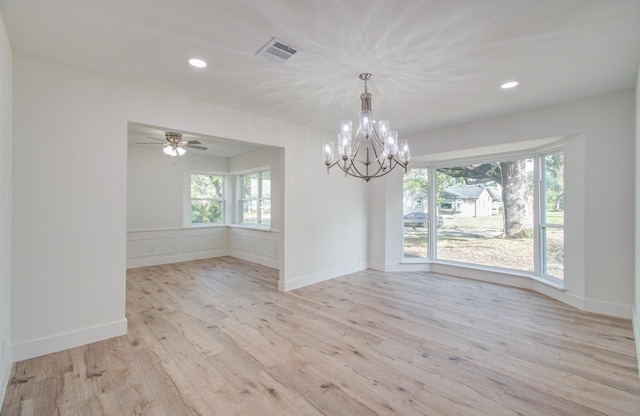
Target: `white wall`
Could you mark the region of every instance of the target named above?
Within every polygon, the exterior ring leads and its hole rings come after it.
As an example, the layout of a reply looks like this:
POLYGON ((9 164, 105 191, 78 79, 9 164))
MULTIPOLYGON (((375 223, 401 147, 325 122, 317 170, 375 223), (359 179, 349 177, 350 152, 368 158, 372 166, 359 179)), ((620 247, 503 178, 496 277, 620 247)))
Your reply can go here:
POLYGON ((10 319, 11 303, 11 248, 12 228, 11 223, 12 163, 12 54, 5 28, 4 23, 0 15, 0 408, 1 408, 5 391, 10 374, 12 360, 11 347, 11 323, 10 319))
MULTIPOLYGON (((571 137, 565 149, 565 187, 566 191, 565 246, 565 276, 566 292, 558 291, 543 285, 533 285, 534 288, 583 309, 619 316, 630 317, 633 300, 634 252, 633 212, 634 201, 634 91, 625 91, 510 115, 417 134, 409 138, 413 155, 436 154, 552 137, 571 137)), ((400 264, 401 258, 387 258, 386 264, 400 264)), ((390 240, 400 234, 399 230, 387 239, 387 244, 398 243, 390 240)), ((402 187, 400 180, 395 186, 402 187)))
MULTIPOLYGON (((366 268, 366 250, 368 213, 367 202, 367 185, 364 181, 348 178, 335 169, 327 174, 324 164, 319 170, 316 165, 321 162, 322 142, 317 142, 309 146, 300 138, 292 137, 285 151, 285 173, 284 216, 285 220, 284 257, 284 270, 287 277, 285 281, 281 280, 279 286, 281 290, 290 290, 316 282, 339 276, 366 268)), ((335 136, 334 132, 328 132, 324 140, 333 140, 335 136)))
POLYGON ((183 227, 183 213, 185 185, 185 180, 191 172, 205 172, 227 174, 229 164, 227 158, 222 158, 198 155, 191 151, 177 159, 164 154, 160 146, 151 149, 138 146, 128 146, 127 188, 127 231, 141 231, 175 229, 183 227))
POLYGON ((14 99, 13 222, 12 339, 15 360, 43 354, 125 332, 125 289, 127 210, 127 123, 131 121, 151 125, 170 126, 178 130, 283 147, 286 170, 283 194, 283 247, 280 289, 290 289, 363 268, 365 254, 366 190, 364 184, 333 174, 327 176, 319 156, 322 141, 333 137, 333 132, 323 132, 119 81, 21 54, 14 54, 14 99))
POLYGON ((14 359, 19 360, 116 335, 126 333, 125 300, 126 142, 126 119, 108 123, 110 108, 119 89, 109 80, 96 80, 84 73, 29 59, 22 59, 14 54, 14 91, 13 118, 14 156, 13 173, 12 336, 14 359))
POLYGON ((369 240, 368 265, 371 269, 390 271, 402 270, 404 268, 398 266, 403 256, 403 196, 402 181, 404 170, 396 167, 390 174, 370 182, 369 208, 370 212, 369 232, 371 236, 369 240))

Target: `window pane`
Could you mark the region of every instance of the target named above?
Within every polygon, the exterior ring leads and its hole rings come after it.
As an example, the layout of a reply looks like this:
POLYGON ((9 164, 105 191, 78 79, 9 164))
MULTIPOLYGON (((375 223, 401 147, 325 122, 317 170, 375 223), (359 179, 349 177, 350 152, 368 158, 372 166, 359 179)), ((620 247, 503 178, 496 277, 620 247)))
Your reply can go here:
POLYGON ((190 183, 191 205, 191 220, 192 224, 205 223, 223 223, 223 189, 224 177, 217 175, 192 174, 190 183))
POLYGON ((191 198, 221 199, 223 199, 223 177, 215 175, 207 175, 191 174, 191 198))
POLYGON ((258 183, 259 177, 257 172, 256 174, 246 175, 242 175, 242 199, 251 199, 258 198, 258 183))
POLYGON ((258 200, 251 200, 249 201, 242 201, 242 223, 248 223, 257 224, 257 206, 258 200))
POLYGON ((563 152, 545 155, 544 160, 545 188, 546 208, 546 217, 545 222, 552 224, 563 225, 564 197, 564 156, 563 152))
POLYGON ((266 199, 267 200, 262 200, 260 204, 261 208, 261 224, 266 225, 270 225, 271 213, 271 211, 270 200, 266 199))
POLYGON ((271 181, 271 176, 270 171, 264 171, 266 172, 262 172, 262 193, 261 198, 270 198, 271 194, 270 195, 271 181))
POLYGON ((545 155, 543 161, 545 190, 544 219, 541 233, 543 252, 543 272, 548 275, 557 277, 562 279, 564 275, 564 156, 563 151, 551 154, 545 155))
POLYGON ((545 240, 545 250, 544 255, 545 259, 544 270, 545 274, 563 279, 564 275, 564 230, 556 228, 544 228, 543 237, 545 240))
POLYGON ((437 169, 437 194, 439 211, 444 220, 443 226, 438 228, 437 249, 437 259, 527 271, 534 271, 533 210, 533 161, 528 159, 500 162, 489 162, 481 164, 437 169))
POLYGON ((192 223, 222 223, 222 201, 198 200, 192 200, 192 223))
POLYGON ((429 229, 428 224, 428 169, 408 169, 404 176, 403 185, 403 195, 404 253, 404 258, 428 258, 428 233, 429 229))

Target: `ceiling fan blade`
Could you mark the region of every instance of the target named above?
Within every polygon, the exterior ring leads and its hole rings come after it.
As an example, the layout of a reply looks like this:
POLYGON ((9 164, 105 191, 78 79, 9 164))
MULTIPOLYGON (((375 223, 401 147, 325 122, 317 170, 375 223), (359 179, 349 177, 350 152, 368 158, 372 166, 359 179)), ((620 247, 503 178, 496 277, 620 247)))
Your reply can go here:
POLYGON ((164 142, 167 140, 165 139, 161 139, 149 136, 146 137, 148 138, 159 141, 164 142))
POLYGON ((202 146, 199 146, 187 144, 182 147, 185 147, 200 150, 207 150, 207 148, 202 146))
POLYGON ((190 140, 188 141, 182 141, 182 145, 198 145, 202 143, 196 140, 190 140))
POLYGON ((137 142, 134 144, 145 144, 158 145, 162 145, 163 143, 147 142, 137 142))

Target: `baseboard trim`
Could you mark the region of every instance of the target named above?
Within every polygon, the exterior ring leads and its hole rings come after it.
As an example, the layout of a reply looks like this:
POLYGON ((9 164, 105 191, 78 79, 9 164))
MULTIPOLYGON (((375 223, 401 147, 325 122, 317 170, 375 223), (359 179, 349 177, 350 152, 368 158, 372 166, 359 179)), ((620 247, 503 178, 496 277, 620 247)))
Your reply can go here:
POLYGON ((221 257, 227 255, 229 255, 227 250, 221 249, 215 249, 213 250, 201 251, 193 253, 189 253, 177 255, 131 258, 127 259, 127 269, 142 267, 146 267, 159 265, 176 263, 188 261, 199 260, 210 258, 221 257))
POLYGON ((626 305, 585 298, 572 293, 565 289, 550 282, 543 282, 528 276, 495 271, 478 268, 470 268, 441 263, 431 263, 431 272, 435 273, 487 282, 524 289, 529 289, 559 301, 583 311, 627 319, 632 319, 632 309, 630 305, 626 305))
POLYGON ((366 269, 366 265, 362 263, 355 264, 323 272, 300 277, 283 281, 282 280, 278 282, 278 289, 285 292, 301 288, 313 284, 361 271, 366 269))
POLYGON ((121 320, 56 335, 19 344, 13 345, 12 350, 12 355, 15 362, 37 357, 76 347, 88 344, 117 336, 126 335, 127 331, 127 320, 125 318, 121 320))
POLYGON ((625 305, 584 298, 584 311, 610 316, 627 319, 632 319, 632 307, 629 305, 625 305))
POLYGON ((10 375, 11 375, 12 365, 13 362, 11 349, 10 348, 2 358, 2 362, 0 364, 0 410, 2 407, 4 398, 9 381, 10 375))

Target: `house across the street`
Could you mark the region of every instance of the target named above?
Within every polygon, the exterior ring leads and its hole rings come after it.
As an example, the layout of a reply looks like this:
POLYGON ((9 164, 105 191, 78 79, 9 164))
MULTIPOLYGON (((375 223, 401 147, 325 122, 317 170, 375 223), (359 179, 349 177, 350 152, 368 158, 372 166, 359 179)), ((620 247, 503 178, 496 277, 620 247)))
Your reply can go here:
POLYGON ((499 212, 502 206, 502 200, 500 191, 496 188, 478 184, 479 185, 471 185, 455 186, 447 188, 443 191, 444 200, 440 203, 440 212, 444 214, 452 214, 462 217, 466 217, 489 216, 499 212))

